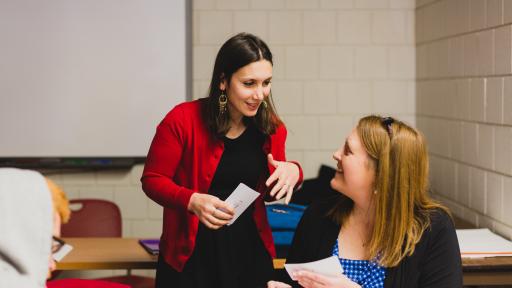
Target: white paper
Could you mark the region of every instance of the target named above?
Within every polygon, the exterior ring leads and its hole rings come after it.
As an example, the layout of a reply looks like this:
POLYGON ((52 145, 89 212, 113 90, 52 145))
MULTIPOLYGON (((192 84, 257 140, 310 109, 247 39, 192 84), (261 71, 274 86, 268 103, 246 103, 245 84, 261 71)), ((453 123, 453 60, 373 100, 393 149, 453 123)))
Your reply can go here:
POLYGON ((508 256, 512 256, 512 242, 505 239, 487 229, 459 229, 461 230, 456 230, 461 252, 463 258, 478 258, 487 257, 508 256))
POLYGON ((335 277, 343 275, 343 269, 340 262, 338 257, 332 256, 327 258, 311 262, 304 263, 286 264, 284 265, 287 272, 290 276, 292 280, 295 280, 293 276, 292 277, 292 272, 296 272, 298 271, 305 270, 321 274, 325 276, 335 277))
POLYGON ((252 202, 256 200, 260 195, 260 193, 252 189, 246 185, 241 182, 236 189, 232 193, 232 194, 224 201, 233 207, 235 212, 233 217, 227 225, 231 225, 249 206, 252 202))
POLYGON ((53 259, 58 262, 62 260, 73 248, 74 247, 70 245, 66 243, 66 244, 63 245, 56 253, 52 254, 53 259))

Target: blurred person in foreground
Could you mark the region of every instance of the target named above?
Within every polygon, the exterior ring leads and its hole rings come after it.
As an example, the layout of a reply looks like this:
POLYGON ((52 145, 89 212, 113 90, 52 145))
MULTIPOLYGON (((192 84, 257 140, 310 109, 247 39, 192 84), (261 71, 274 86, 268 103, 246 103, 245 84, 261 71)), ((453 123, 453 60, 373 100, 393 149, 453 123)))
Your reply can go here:
POLYGON ((14 287, 18 288, 31 287, 44 287, 49 268, 48 260, 51 255, 53 221, 52 202, 47 183, 40 173, 33 171, 10 168, 0 168, 0 227, 1 231, 0 236, 0 287, 14 287))

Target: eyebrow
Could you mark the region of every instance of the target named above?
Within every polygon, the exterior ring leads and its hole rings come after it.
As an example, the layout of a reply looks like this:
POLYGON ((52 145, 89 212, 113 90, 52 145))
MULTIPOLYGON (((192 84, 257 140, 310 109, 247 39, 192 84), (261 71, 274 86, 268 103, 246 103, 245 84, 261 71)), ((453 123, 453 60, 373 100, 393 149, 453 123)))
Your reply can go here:
MULTIPOLYGON (((239 78, 243 81, 254 80, 259 80, 255 78, 250 76, 244 77, 246 76, 243 76, 239 78)), ((263 80, 263 81, 267 81, 272 80, 272 76, 270 77, 263 80)))

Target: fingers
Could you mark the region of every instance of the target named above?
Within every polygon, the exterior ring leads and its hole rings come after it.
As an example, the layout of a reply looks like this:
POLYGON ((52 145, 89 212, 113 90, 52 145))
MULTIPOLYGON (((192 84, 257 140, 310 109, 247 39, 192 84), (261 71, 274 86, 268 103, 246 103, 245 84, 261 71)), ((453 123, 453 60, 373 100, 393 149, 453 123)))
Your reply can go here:
POLYGON ((267 282, 267 288, 291 288, 291 286, 285 283, 280 282, 276 281, 271 281, 267 282))
POLYGON ((222 220, 228 222, 233 218, 233 214, 231 213, 229 213, 229 214, 220 209, 216 209, 214 213, 211 214, 217 219, 222 220))
MULTIPOLYGON (((279 185, 279 182, 284 182, 284 184, 282 184, 280 189, 276 196, 274 197, 278 200, 282 198, 289 190, 289 188, 291 185, 287 182, 283 181, 279 181, 278 183, 279 185)), ((277 184, 276 186, 278 186, 277 184)))
POLYGON ((279 165, 278 161, 275 161, 273 158, 272 154, 268 154, 267 157, 268 161, 272 166, 276 168, 276 171, 267 179, 266 183, 265 183, 267 187, 269 186, 279 178, 278 176, 277 169, 279 165))
POLYGON ((285 184, 285 181, 281 179, 278 180, 278 181, 273 187, 270 192, 270 194, 273 198, 275 194, 276 196, 277 197, 276 193, 282 189, 284 184, 285 184))
POLYGON ((290 187, 288 187, 288 190, 286 195, 285 204, 289 204, 291 200, 293 193, 294 187, 290 185, 290 187))
POLYGON ((296 272, 295 276, 300 285, 304 287, 313 287, 311 288, 318 287, 330 287, 334 286, 339 287, 337 286, 341 283, 336 284, 332 281, 333 279, 323 275, 305 270, 300 271, 296 272))
POLYGON ((230 220, 233 217, 234 213, 234 209, 229 204, 224 201, 219 200, 214 203, 215 206, 221 213, 215 215, 219 215, 222 219, 226 219, 230 220))
POLYGON ((321 284, 325 284, 328 280, 329 279, 325 276, 312 272, 305 270, 303 271, 298 272, 298 277, 302 277, 306 278, 315 282, 319 282, 321 284))
POLYGON ((227 224, 232 218, 234 214, 233 208, 228 204, 214 196, 208 194, 194 193, 191 198, 189 206, 191 207, 190 210, 197 215, 200 221, 207 227, 211 229, 218 229, 227 224))
POLYGON ((219 210, 215 210, 212 214, 205 214, 204 218, 213 226, 223 226, 225 225, 230 221, 226 220, 222 220, 218 218, 216 214, 220 213, 216 211, 220 211, 219 210))
POLYGON ((276 181, 279 177, 280 170, 279 172, 277 168, 271 176, 270 174, 270 176, 265 183, 267 187, 269 186, 276 181))
POLYGON ((272 175, 267 179, 266 184, 268 186, 278 180, 272 188, 270 192, 270 196, 274 197, 278 200, 286 195, 285 203, 289 203, 291 199, 296 182, 297 183, 299 176, 299 170, 297 166, 293 163, 274 161, 269 153, 269 162, 272 161, 277 164, 276 169, 272 175))

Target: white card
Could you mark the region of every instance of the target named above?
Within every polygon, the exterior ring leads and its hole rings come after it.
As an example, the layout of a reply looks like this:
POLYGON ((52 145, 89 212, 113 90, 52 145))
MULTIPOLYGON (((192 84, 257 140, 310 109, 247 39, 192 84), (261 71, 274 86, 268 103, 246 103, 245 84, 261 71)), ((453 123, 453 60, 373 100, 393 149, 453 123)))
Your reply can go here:
POLYGON ((57 252, 52 255, 54 260, 58 262, 62 260, 73 248, 74 247, 66 243, 60 248, 58 252, 57 252))
POLYGON ((232 193, 225 201, 227 203, 232 206, 235 212, 233 217, 227 225, 231 225, 249 206, 252 202, 256 200, 260 195, 260 193, 252 189, 246 185, 241 182, 236 189, 232 193))
POLYGON ((295 280, 293 276, 292 277, 292 272, 296 272, 298 271, 305 270, 321 274, 325 276, 335 277, 336 276, 341 276, 343 273, 343 269, 340 262, 338 257, 332 256, 327 258, 311 262, 304 263, 288 264, 284 265, 287 272, 290 276, 292 280, 295 280))

